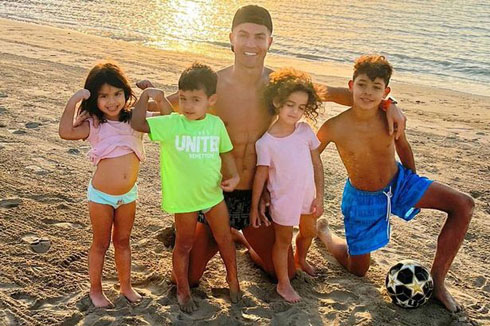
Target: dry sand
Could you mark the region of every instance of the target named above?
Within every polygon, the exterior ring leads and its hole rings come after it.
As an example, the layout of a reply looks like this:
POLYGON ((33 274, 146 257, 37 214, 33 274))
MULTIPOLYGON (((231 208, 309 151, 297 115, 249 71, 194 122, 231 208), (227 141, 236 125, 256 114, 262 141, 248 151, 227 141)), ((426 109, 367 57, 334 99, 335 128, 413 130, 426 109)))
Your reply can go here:
MULTIPOLYGON (((292 283, 304 300, 297 304, 288 304, 279 298, 270 279, 251 262, 244 248, 238 247, 239 274, 245 298, 238 304, 232 305, 227 297, 224 266, 218 256, 211 261, 199 287, 193 291, 201 308, 190 316, 179 311, 174 288, 169 282, 172 250, 164 245, 173 219, 160 211, 160 185, 158 173, 158 147, 146 141, 148 161, 143 164, 139 179, 140 195, 135 226, 132 237, 134 285, 145 297, 141 304, 131 305, 119 296, 112 248, 108 251, 103 280, 105 291, 115 304, 115 309, 95 309, 88 300, 87 251, 91 241, 91 229, 87 213, 86 187, 93 168, 85 156, 89 148, 88 143, 64 141, 57 136, 58 122, 67 99, 81 86, 88 70, 97 60, 108 58, 117 59, 133 82, 147 77, 168 92, 174 91, 179 72, 196 58, 219 69, 233 62, 217 58, 157 50, 126 42, 90 36, 76 32, 5 20, 0 20, 0 246, 0 325, 186 325, 194 323, 201 325, 484 325, 490 324, 490 274, 488 253, 490 237, 490 113, 489 98, 439 89, 399 83, 392 85, 408 118, 408 137, 413 147, 419 172, 470 194, 475 198, 476 209, 468 234, 448 276, 447 283, 455 296, 465 307, 463 313, 451 314, 435 301, 415 310, 404 310, 391 304, 384 288, 384 278, 389 267, 401 259, 412 258, 430 266, 444 214, 425 210, 410 224, 393 217, 393 235, 390 244, 373 255, 373 265, 365 278, 352 277, 336 263, 318 240, 314 241, 308 259, 319 268, 319 275, 313 278, 300 275, 292 283), (30 250, 28 243, 34 237, 48 237, 53 244, 47 253, 37 254, 30 250)), ((325 196, 326 214, 334 231, 343 234, 339 205, 345 174, 334 148, 330 147, 324 155, 326 189, 325 196)), ((343 78, 331 77, 333 67, 269 56, 266 63, 274 68, 288 64, 312 72, 317 80, 335 86, 346 85, 350 71, 343 72, 343 78)), ((343 110, 340 106, 328 103, 321 121, 343 110)))

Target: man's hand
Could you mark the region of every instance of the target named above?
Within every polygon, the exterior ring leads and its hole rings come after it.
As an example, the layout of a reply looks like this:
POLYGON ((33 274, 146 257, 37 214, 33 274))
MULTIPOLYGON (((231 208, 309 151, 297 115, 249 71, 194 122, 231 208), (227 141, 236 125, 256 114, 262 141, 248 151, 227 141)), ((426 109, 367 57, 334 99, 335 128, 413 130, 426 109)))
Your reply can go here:
POLYGON ((390 104, 390 105, 386 111, 387 123, 388 121, 389 134, 392 135, 395 131, 395 139, 398 140, 400 136, 404 133, 406 125, 406 118, 401 109, 394 104, 390 104))
POLYGON ((237 175, 236 175, 233 177, 222 181, 220 186, 223 190, 227 192, 231 192, 235 189, 238 184, 240 180, 239 176, 237 175))
POLYGON ((73 127, 77 127, 81 125, 84 121, 90 117, 90 115, 87 111, 83 111, 83 112, 78 114, 76 117, 74 122, 73 123, 73 127))
POLYGON ((324 206, 322 198, 315 198, 312 202, 310 210, 311 214, 313 214, 314 217, 317 218, 323 215, 324 210, 324 206))
POLYGON ((142 90, 144 90, 148 88, 152 88, 154 87, 152 83, 148 80, 141 80, 136 83, 136 86, 142 90))

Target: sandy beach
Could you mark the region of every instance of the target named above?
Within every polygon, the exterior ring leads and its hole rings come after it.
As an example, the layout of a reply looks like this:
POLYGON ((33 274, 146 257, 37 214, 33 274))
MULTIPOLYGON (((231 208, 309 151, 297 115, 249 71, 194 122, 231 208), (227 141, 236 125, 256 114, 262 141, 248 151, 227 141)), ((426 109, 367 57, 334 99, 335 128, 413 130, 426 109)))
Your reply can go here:
MULTIPOLYGON (((140 79, 151 79, 168 94, 174 92, 180 71, 194 61, 200 61, 219 69, 233 63, 231 53, 227 61, 220 58, 159 50, 128 42, 93 36, 73 31, 0 19, 0 181, 0 325, 262 325, 490 325, 490 107, 490 98, 432 87, 396 82, 390 85, 408 119, 407 136, 414 150, 418 173, 447 184, 471 195, 476 203, 474 216, 462 247, 447 277, 449 288, 465 310, 453 315, 435 300, 416 310, 405 310, 391 303, 384 286, 385 276, 390 266, 403 259, 415 259, 429 267, 434 254, 438 235, 445 217, 442 213, 424 210, 409 224, 393 216, 392 239, 389 245, 373 254, 372 266, 365 279, 350 275, 328 253, 320 241, 314 240, 308 259, 320 270, 316 278, 299 273, 292 283, 303 299, 299 304, 288 304, 277 295, 271 279, 253 264, 243 247, 237 246, 238 270, 244 297, 238 304, 232 305, 227 295, 224 266, 218 255, 211 261, 199 287, 192 290, 201 308, 191 315, 180 312, 174 286, 170 283, 172 218, 160 210, 159 148, 145 137, 147 160, 141 167, 136 221, 132 235, 133 262, 132 276, 135 287, 145 297, 140 304, 130 304, 120 296, 112 246, 106 258, 103 281, 105 291, 115 304, 113 309, 95 309, 88 298, 87 252, 91 242, 91 228, 87 209, 86 190, 93 168, 86 156, 90 144, 80 141, 64 141, 57 136, 59 119, 68 98, 81 87, 88 71, 98 60, 115 59, 125 70, 133 85, 140 79), (28 243, 37 237, 45 237, 51 240, 51 249, 43 254, 33 253, 28 243)), ((343 235, 340 201, 346 174, 334 147, 330 146, 323 155, 325 183, 325 215, 336 234, 343 235)), ((345 86, 351 73, 346 67, 290 59, 269 55, 265 64, 270 67, 293 66, 311 73, 316 81, 333 86, 345 86)), ((346 109, 338 105, 327 103, 318 124, 346 109)))

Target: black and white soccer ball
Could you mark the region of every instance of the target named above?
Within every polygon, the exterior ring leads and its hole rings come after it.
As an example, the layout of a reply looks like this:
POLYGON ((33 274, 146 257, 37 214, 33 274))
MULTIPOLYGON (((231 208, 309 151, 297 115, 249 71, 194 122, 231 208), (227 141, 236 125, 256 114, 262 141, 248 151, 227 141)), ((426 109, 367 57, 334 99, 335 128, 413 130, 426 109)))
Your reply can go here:
POLYGON ((403 260, 390 268, 385 281, 387 291, 393 302, 397 305, 404 308, 416 308, 426 303, 432 295, 434 286, 432 276, 428 270, 418 262, 411 260, 403 260))

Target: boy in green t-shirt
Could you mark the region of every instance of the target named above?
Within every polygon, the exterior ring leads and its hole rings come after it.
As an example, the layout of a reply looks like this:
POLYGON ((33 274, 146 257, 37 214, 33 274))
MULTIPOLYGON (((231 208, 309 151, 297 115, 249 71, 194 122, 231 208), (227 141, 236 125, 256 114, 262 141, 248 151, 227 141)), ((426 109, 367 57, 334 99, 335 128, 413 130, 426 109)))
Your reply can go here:
POLYGON ((206 113, 209 107, 215 104, 217 97, 216 93, 217 75, 209 66, 195 63, 184 71, 179 80, 179 104, 181 112, 146 119, 146 111, 150 97, 156 102, 166 101, 162 90, 151 88, 144 89, 133 111, 131 123, 134 130, 149 133, 150 140, 160 142, 161 153, 162 209, 175 215, 176 239, 173 254, 173 276, 177 284, 177 297, 181 309, 186 312, 193 312, 197 307, 191 296, 188 277, 189 257, 193 244, 198 211, 202 211, 205 215, 217 244, 227 270, 227 279, 230 289, 231 302, 236 303, 240 297, 239 283, 237 278, 236 255, 231 233, 227 208, 223 196, 223 191, 233 191, 240 180, 231 151, 233 147, 221 118, 206 113), (224 177, 222 182, 221 168, 223 164, 224 177))

